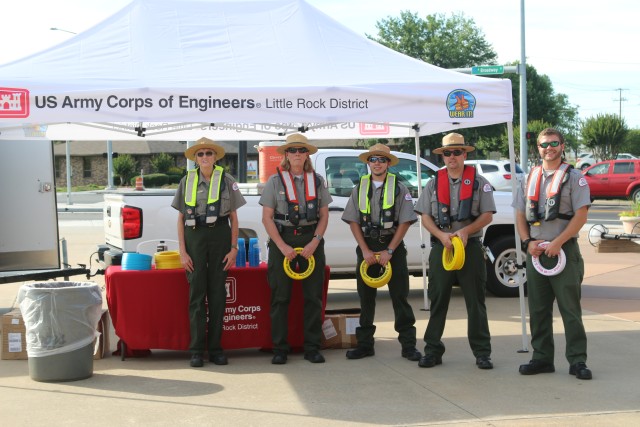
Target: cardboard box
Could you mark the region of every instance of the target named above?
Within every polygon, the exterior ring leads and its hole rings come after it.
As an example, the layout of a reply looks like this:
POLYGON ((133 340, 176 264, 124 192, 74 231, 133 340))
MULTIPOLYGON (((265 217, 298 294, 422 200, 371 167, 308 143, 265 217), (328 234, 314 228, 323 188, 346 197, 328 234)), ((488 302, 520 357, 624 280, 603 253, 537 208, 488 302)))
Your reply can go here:
MULTIPOLYGON (((2 347, 1 360, 24 360, 28 359, 26 343, 26 328, 19 308, 17 308, 2 316, 2 347)), ((94 356, 94 360, 101 359, 109 353, 109 343, 110 317, 107 309, 103 309, 101 318, 99 323, 97 329, 101 334, 98 339, 98 349, 94 356)))
POLYGON ((360 308, 351 308, 353 309, 331 310, 325 310, 325 320, 322 327, 323 333, 321 345, 323 349, 342 349, 355 348, 357 344, 355 332, 359 324, 360 308))
POLYGON ((2 345, 1 360, 22 360, 27 359, 25 325, 19 308, 15 308, 11 312, 7 313, 2 316, 2 345))

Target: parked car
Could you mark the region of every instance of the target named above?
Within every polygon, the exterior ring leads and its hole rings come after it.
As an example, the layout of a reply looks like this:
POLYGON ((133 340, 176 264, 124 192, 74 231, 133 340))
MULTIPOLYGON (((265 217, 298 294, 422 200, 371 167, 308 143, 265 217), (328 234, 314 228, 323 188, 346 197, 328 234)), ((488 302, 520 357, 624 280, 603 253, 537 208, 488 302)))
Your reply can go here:
MULTIPOLYGON (((476 167, 478 173, 485 177, 496 191, 512 191, 512 186, 511 181, 512 177, 510 161, 504 160, 468 160, 464 162, 467 165, 472 165, 476 167)), ((525 179, 525 174, 518 163, 516 166, 516 179, 520 180, 525 179)))
POLYGON ((610 160, 597 163, 583 171, 583 173, 590 187, 591 195, 592 199, 606 199, 629 198, 635 202, 640 202, 640 159, 632 159, 630 160, 610 160))
POLYGON ((581 154, 580 154, 576 162, 575 168, 579 169, 583 171, 589 167, 597 163, 597 161, 593 156, 591 153, 583 153, 581 154))
POLYGON ((638 157, 632 154, 628 153, 618 153, 615 159, 617 160, 634 159, 638 159, 638 157))

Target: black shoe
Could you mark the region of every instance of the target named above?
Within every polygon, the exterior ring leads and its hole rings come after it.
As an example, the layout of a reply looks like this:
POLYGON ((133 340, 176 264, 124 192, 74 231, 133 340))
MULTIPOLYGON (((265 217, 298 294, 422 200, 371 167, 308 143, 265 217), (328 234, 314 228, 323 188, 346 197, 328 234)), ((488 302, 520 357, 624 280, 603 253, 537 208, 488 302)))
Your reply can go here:
POLYGON ((365 357, 374 356, 375 352, 373 348, 366 348, 358 346, 354 349, 346 351, 346 357, 349 359, 360 359, 365 357))
POLYGON ((405 358, 411 361, 419 361, 422 355, 421 354, 414 346, 413 348, 411 348, 403 349, 401 355, 405 358))
POLYGON ((592 379, 592 374, 591 370, 587 368, 586 364, 584 362, 580 362, 570 366, 569 374, 574 375, 579 379, 588 380, 592 379))
POLYGON ((325 362, 325 358, 323 356, 320 352, 316 350, 312 350, 312 351, 305 352, 304 358, 312 363, 323 363, 325 362))
POLYGON ((555 368, 552 363, 546 362, 539 360, 532 360, 527 364, 520 365, 519 369, 519 373, 523 375, 534 375, 542 373, 551 373, 555 372, 555 368))
POLYGON ((201 354, 193 354, 190 361, 190 366, 193 367, 203 367, 204 363, 203 364, 203 359, 201 354))
POLYGON ((432 354, 426 354, 420 358, 418 364, 421 367, 425 368, 429 368, 442 364, 442 358, 443 357, 432 354))
POLYGON ((476 364, 479 369, 493 369, 493 363, 491 362, 491 358, 487 355, 483 355, 485 356, 480 356, 476 358, 476 364))
POLYGON ((275 352, 271 362, 273 364, 281 365, 282 364, 286 364, 287 362, 287 354, 284 352, 275 352))
POLYGON ((218 353, 216 354, 210 355, 209 360, 211 362, 215 364, 216 365, 226 365, 228 364, 228 360, 227 356, 223 353, 218 353))

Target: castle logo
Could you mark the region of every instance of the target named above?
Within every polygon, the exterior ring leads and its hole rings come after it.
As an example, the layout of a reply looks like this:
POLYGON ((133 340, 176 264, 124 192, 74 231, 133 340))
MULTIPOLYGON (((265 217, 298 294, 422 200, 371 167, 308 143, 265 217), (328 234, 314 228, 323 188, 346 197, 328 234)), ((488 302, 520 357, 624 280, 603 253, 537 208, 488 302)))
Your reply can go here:
POLYGON ((25 118, 29 116, 29 93, 27 89, 8 88, 0 87, 0 118, 25 118))

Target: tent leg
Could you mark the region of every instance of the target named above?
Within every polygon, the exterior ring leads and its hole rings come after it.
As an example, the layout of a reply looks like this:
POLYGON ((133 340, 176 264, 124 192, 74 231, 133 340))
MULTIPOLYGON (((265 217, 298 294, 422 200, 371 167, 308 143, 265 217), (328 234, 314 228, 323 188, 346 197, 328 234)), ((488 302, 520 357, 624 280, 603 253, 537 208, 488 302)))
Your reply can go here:
MULTIPOLYGON (((522 334, 522 348, 517 352, 522 353, 528 353, 528 339, 526 327, 526 310, 524 292, 524 284, 520 274, 516 274, 516 279, 518 282, 521 318, 522 334)), ((510 166, 512 171, 515 171, 515 154, 513 132, 513 123, 508 121, 507 125, 508 129, 509 149, 510 166)), ((520 238, 517 227, 515 227, 515 243, 517 264, 522 267, 523 261, 521 252, 516 249, 520 247, 520 238)), ((512 178, 512 194, 516 194, 516 191, 519 191, 516 180, 512 178)), ((514 226, 516 223, 516 212, 514 208, 513 212, 514 218, 514 226)))

